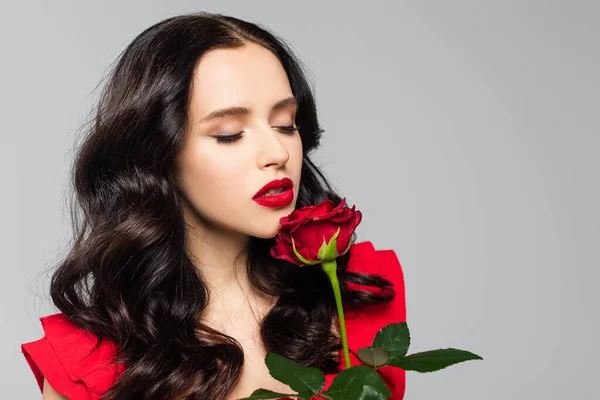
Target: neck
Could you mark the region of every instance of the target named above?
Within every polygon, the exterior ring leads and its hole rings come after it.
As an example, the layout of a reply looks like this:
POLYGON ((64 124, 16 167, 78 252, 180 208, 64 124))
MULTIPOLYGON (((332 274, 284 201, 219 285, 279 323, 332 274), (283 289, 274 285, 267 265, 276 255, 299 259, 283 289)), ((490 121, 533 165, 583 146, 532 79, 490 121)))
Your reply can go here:
POLYGON ((237 232, 227 231, 213 226, 188 209, 186 209, 186 250, 190 258, 197 268, 203 281, 207 286, 209 293, 209 300, 206 313, 235 312, 248 309, 259 310, 264 309, 265 304, 270 304, 271 300, 262 293, 258 293, 250 282, 247 268, 249 236, 237 232))

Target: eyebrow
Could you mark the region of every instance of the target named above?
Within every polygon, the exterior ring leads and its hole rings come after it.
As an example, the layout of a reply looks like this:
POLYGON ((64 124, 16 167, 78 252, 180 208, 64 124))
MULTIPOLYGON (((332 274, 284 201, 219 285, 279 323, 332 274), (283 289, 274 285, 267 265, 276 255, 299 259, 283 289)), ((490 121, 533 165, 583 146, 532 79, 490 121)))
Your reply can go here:
MULTIPOLYGON (((244 116, 250 114, 251 110, 245 107, 229 107, 227 108, 219 109, 212 112, 197 122, 199 124, 207 122, 214 119, 219 118, 235 116, 244 116)), ((271 107, 271 112, 280 110, 292 106, 298 107, 298 103, 295 97, 293 96, 278 101, 271 107)))

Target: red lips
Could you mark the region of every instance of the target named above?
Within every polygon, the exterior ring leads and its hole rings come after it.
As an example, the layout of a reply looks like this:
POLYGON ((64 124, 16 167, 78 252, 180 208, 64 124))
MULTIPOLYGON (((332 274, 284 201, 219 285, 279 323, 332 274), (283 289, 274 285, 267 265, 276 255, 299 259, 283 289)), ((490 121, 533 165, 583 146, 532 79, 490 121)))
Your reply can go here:
POLYGON ((289 178, 285 177, 278 180, 274 180, 268 183, 259 190, 253 197, 254 200, 259 197, 266 192, 273 189, 283 188, 284 189, 289 189, 293 188, 293 181, 289 178))

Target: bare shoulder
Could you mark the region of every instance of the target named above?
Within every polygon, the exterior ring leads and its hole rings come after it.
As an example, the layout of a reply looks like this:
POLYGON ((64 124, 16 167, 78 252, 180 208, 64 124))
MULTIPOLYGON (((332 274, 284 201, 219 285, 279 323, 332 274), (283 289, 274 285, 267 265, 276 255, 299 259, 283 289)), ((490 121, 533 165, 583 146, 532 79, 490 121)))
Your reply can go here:
POLYGON ((42 400, 68 400, 68 398, 60 394, 53 389, 50 385, 46 379, 44 379, 43 394, 42 400))

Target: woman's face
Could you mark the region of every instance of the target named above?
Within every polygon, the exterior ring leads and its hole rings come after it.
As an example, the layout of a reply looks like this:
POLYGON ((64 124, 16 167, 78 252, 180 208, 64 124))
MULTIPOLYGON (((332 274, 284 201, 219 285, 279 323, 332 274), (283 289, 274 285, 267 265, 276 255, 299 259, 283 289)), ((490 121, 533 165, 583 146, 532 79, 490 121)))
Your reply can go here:
POLYGON ((298 130, 288 131, 290 126, 296 129, 295 118, 297 108, 287 76, 278 59, 268 50, 256 44, 249 43, 243 47, 232 49, 218 49, 205 53, 198 62, 193 78, 185 145, 178 157, 178 183, 185 200, 187 219, 191 218, 206 230, 266 238, 276 237, 280 218, 289 214, 294 210, 297 198, 302 166, 302 144, 298 130), (293 200, 283 207, 271 208, 259 205, 252 199, 258 190, 270 181, 287 177, 293 181, 293 200), (219 142, 217 135, 238 135, 232 142, 219 142), (212 113, 223 109, 231 109, 218 115, 212 113))

